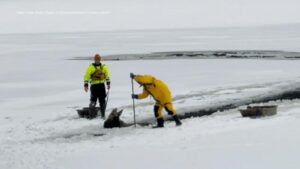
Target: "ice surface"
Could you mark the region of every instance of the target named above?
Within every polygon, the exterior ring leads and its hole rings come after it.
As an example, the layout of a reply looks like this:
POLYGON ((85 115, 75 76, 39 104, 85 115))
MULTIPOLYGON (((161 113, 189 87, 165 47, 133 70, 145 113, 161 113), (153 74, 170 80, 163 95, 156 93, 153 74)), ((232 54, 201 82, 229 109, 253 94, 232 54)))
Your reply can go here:
MULTIPOLYGON (((135 53, 167 51, 229 49, 262 49, 299 51, 299 31, 289 30, 290 34, 275 32, 254 32, 258 37, 248 33, 229 31, 207 30, 207 32, 196 31, 154 32, 93 33, 73 34, 1 35, 0 68, 0 109, 0 168, 10 169, 81 168, 144 168, 148 169, 157 168, 169 169, 180 168, 201 168, 222 169, 226 168, 257 169, 266 169, 299 168, 300 164, 297 156, 300 151, 299 144, 299 117, 300 104, 299 100, 289 101, 279 101, 268 103, 278 105, 278 114, 272 117, 257 119, 242 118, 237 109, 216 113, 211 116, 183 120, 183 125, 176 128, 174 122, 167 122, 164 129, 154 130, 150 127, 102 129, 103 120, 97 119, 92 120, 78 119, 76 112, 76 108, 88 105, 89 93, 84 92, 82 79, 86 68, 91 62, 87 60, 67 60, 77 56, 87 56, 99 52, 106 54, 135 53), (105 136, 93 137, 101 132, 105 136)), ((298 87, 300 82, 299 61, 294 60, 200 59, 194 60, 179 59, 175 60, 158 60, 104 61, 110 67, 112 86, 108 108, 108 113, 113 107, 124 108, 122 118, 125 122, 132 120, 131 82, 129 76, 129 72, 140 74, 151 74, 164 81, 170 86, 174 100, 174 105, 178 113, 235 100, 236 102, 255 98, 289 89, 298 87)), ((145 118, 153 118, 153 99, 149 98, 136 103, 137 120, 145 118)), ((135 83, 135 91, 140 93, 142 89, 135 83)))

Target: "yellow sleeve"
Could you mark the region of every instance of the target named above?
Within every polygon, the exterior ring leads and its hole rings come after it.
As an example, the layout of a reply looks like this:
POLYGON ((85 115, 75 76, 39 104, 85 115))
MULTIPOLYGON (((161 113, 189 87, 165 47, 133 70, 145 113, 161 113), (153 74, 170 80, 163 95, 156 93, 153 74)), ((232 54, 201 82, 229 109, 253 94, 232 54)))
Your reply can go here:
POLYGON ((138 95, 138 99, 142 99, 146 98, 149 94, 149 92, 148 91, 144 89, 143 91, 144 92, 138 95))
POLYGON ((92 70, 92 66, 89 66, 86 70, 84 77, 84 83, 89 83, 91 78, 92 70))
POLYGON ((108 67, 109 66, 105 65, 104 64, 103 69, 105 75, 105 79, 107 84, 110 84, 110 76, 109 72, 108 67))

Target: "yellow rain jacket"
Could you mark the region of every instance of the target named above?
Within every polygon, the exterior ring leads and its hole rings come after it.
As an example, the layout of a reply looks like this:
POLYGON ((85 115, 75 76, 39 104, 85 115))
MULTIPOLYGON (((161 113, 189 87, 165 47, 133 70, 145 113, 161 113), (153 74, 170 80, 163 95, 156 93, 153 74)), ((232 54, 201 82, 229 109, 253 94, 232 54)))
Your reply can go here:
POLYGON ((91 64, 87 69, 84 78, 84 83, 88 83, 90 82, 93 86, 93 84, 97 84, 104 83, 106 81, 108 83, 110 83, 110 78, 108 68, 105 64, 98 64, 100 65, 91 64))
POLYGON ((162 81, 150 75, 136 75, 134 78, 135 81, 142 85, 143 85, 144 89, 143 88, 143 93, 138 95, 138 99, 143 99, 150 95, 156 100, 157 104, 164 107, 167 104, 171 104, 172 100, 171 95, 171 93, 167 85, 162 81))

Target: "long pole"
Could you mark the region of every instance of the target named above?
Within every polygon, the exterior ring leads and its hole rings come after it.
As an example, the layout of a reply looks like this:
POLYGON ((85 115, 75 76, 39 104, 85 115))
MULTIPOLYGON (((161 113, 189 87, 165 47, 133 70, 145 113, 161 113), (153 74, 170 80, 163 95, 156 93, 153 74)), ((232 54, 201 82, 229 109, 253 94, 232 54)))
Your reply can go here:
POLYGON ((109 96, 109 89, 106 94, 106 99, 105 103, 104 112, 105 112, 107 107, 109 96))
MULTIPOLYGON (((134 98, 132 98, 133 102, 133 110, 134 120, 134 124, 136 128, 136 122, 135 109, 135 102, 134 98)), ((131 77, 132 90, 132 94, 134 94, 134 89, 133 80, 131 77)))

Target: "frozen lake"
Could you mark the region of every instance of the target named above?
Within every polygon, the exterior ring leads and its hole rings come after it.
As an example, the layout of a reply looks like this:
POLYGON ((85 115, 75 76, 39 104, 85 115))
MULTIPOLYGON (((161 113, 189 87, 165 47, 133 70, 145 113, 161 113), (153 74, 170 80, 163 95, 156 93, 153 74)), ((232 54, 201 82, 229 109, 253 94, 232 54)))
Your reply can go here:
POLYGON ((278 26, 244 28, 228 28, 194 29, 170 30, 142 31, 103 32, 61 33, 37 34, 18 34, 0 35, 0 54, 1 58, 5 57, 18 56, 26 57, 33 56, 42 57, 47 56, 65 58, 79 56, 88 56, 98 52, 105 55, 112 54, 122 54, 158 52, 167 51, 179 51, 224 50, 275 50, 300 51, 299 42, 300 44, 300 25, 284 25, 278 26))
MULTIPOLYGON (((300 105, 299 100, 291 101, 279 101, 268 103, 278 105, 278 116, 254 120, 241 117, 237 109, 217 113, 212 116, 183 120, 182 127, 175 127, 172 122, 166 124, 166 129, 153 130, 149 127, 127 128, 103 130, 103 120, 97 119, 92 120, 78 119, 75 108, 88 105, 89 93, 83 92, 83 77, 86 67, 92 62, 87 60, 67 60, 72 57, 91 56, 97 52, 107 55, 112 54, 160 52, 160 51, 219 50, 276 50, 299 51, 300 31, 294 27, 268 27, 264 28, 251 28, 157 31, 76 33, 46 34, 0 35, 0 108, 0 168, 10 169, 81 168, 165 168, 204 168, 221 169, 225 168, 262 169, 269 168, 276 169, 300 167, 297 157, 299 153, 299 115, 300 105), (104 132, 104 137, 94 137, 89 133, 104 132)), ((164 81, 168 84, 172 92, 175 107, 179 113, 188 109, 217 104, 231 100, 250 99, 300 85, 300 62, 296 60, 232 59, 178 59, 176 60, 155 60, 105 61, 110 69, 112 85, 108 107, 109 111, 114 107, 125 108, 122 118, 126 121, 132 120, 131 82, 129 76, 129 72, 140 74, 151 74, 164 81)), ((154 117, 152 112, 154 100, 150 98, 137 102, 137 118, 154 117)), ((135 83, 136 92, 142 91, 135 83)))

